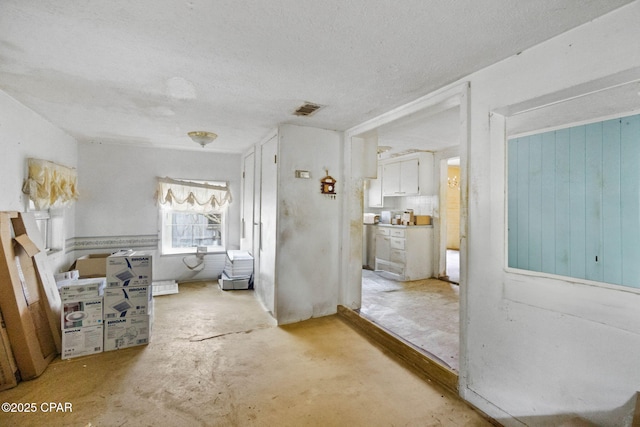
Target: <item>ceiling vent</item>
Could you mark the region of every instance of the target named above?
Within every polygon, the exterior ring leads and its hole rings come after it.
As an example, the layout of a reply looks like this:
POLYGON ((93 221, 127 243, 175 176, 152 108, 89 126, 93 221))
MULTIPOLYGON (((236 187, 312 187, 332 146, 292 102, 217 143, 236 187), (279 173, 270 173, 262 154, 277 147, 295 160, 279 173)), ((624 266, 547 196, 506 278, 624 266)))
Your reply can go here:
POLYGON ((294 113, 294 115, 301 116, 310 116, 312 115, 318 110, 323 107, 321 105, 310 103, 305 103, 297 109, 294 113))

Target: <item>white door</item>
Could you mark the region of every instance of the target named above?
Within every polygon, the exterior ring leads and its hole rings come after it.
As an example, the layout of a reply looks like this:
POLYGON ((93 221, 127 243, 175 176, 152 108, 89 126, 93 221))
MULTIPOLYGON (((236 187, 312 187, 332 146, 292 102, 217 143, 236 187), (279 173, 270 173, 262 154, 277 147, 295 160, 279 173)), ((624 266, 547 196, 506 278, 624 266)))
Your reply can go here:
POLYGON ((250 253, 255 254, 253 237, 254 207, 254 195, 255 153, 251 152, 243 158, 242 187, 242 206, 241 229, 241 234, 240 249, 249 251, 250 253))
POLYGON ((277 136, 274 137, 262 145, 261 156, 261 174, 259 232, 258 242, 259 246, 259 275, 256 289, 266 307, 275 318, 275 277, 276 243, 277 194, 277 136))

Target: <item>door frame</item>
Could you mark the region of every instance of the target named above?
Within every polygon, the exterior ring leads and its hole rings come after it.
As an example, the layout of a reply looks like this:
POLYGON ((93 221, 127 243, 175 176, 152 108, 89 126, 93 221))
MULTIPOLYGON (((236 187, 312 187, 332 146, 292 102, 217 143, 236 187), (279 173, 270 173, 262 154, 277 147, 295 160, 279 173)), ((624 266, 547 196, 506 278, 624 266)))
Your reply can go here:
MULTIPOLYGON (((468 203, 468 157, 470 138, 469 121, 469 82, 458 82, 347 130, 345 134, 345 140, 343 157, 345 182, 344 186, 345 202, 343 206, 342 237, 341 288, 339 298, 339 304, 355 310, 361 308, 362 264, 362 247, 363 183, 365 178, 371 178, 365 174, 370 168, 370 157, 377 152, 377 140, 362 138, 368 133, 383 125, 416 113, 437 113, 458 106, 460 118, 460 139, 459 143, 461 203, 460 212, 460 345, 459 353, 460 365, 459 378, 464 378, 466 374, 467 333, 465 320, 467 311, 467 251, 468 203)), ((434 247, 434 266, 440 265, 440 233, 434 233, 435 238, 434 247)), ((434 172, 434 178, 439 182, 439 172, 434 172)))

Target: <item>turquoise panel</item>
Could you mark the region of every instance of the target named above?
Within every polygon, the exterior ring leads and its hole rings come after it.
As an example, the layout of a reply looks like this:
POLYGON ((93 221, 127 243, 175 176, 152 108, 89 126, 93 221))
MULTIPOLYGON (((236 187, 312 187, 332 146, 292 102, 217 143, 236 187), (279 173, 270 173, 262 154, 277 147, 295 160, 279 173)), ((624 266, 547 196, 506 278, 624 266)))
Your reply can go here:
POLYGON ((603 164, 602 123, 596 123, 585 126, 585 164, 586 168, 585 181, 585 258, 586 278, 590 280, 603 281, 603 265, 601 243, 602 225, 603 164))
POLYGON ((508 141, 508 265, 512 267, 640 288, 640 115, 621 118, 513 139, 508 141))
POLYGON ((508 229, 508 266, 518 268, 518 259, 517 255, 518 243, 518 208, 518 195, 517 191, 518 185, 517 175, 518 167, 517 163, 518 153, 518 145, 519 139, 513 139, 508 142, 508 229))
POLYGON ((603 282, 615 284, 622 284, 622 239, 621 216, 621 180, 620 175, 621 167, 620 133, 621 119, 604 121, 602 125, 603 139, 603 163, 602 224, 603 282))
POLYGON ((530 176, 529 169, 529 137, 524 137, 519 139, 518 144, 518 155, 517 162, 518 166, 517 177, 517 191, 518 195, 517 206, 517 231, 518 235, 517 252, 517 262, 518 268, 529 269, 529 242, 528 238, 529 232, 529 219, 530 217, 528 193, 529 189, 529 180, 530 176))
POLYGON ((570 250, 571 232, 570 191, 570 187, 569 183, 570 177, 570 131, 566 129, 555 131, 556 140, 555 149, 555 168, 556 172, 555 201, 556 208, 554 217, 556 234, 555 237, 555 271, 549 272, 561 275, 570 275, 570 258, 571 254, 570 250))
POLYGON ((542 271, 542 186, 541 182, 542 172, 542 135, 531 135, 529 142, 529 186, 528 190, 529 208, 528 247, 529 252, 528 269, 532 271, 542 271))
POLYGON ((640 287, 640 116, 634 116, 621 119, 621 200, 622 258, 622 283, 627 286, 640 287))
POLYGON ((556 269, 556 228, 555 215, 556 209, 555 205, 556 201, 555 197, 556 181, 555 156, 556 144, 555 132, 542 133, 542 139, 541 162, 542 166, 541 173, 541 185, 542 193, 540 214, 541 220, 541 228, 542 262, 541 271, 554 273, 556 269))
POLYGON ((570 276, 580 278, 586 278, 586 273, 585 261, 586 251, 585 247, 586 239, 586 225, 585 209, 586 205, 585 164, 585 126, 570 128, 570 178, 569 182, 570 192, 570 254, 570 276))

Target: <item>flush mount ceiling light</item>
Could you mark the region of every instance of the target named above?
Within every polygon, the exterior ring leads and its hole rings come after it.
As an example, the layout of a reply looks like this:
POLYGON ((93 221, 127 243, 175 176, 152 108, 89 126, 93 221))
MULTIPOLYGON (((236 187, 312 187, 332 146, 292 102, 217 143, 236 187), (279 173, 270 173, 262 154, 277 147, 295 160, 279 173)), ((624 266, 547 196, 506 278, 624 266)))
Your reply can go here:
POLYGON ((211 132, 203 131, 192 131, 188 132, 188 136, 195 142, 201 145, 203 148, 217 138, 217 134, 211 132))

